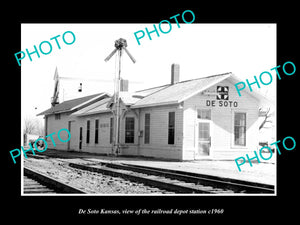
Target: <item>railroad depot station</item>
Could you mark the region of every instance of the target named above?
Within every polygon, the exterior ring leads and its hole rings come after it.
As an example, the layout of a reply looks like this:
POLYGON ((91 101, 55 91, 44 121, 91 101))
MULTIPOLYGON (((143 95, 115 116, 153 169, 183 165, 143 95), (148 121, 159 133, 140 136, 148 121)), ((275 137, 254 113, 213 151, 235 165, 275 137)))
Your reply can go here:
MULTIPOLYGON (((181 161, 185 160, 208 159, 234 159, 246 154, 253 155, 253 151, 259 149, 260 108, 272 103, 260 94, 244 89, 242 96, 238 96, 234 84, 241 81, 231 73, 219 74, 180 82, 179 64, 172 64, 171 71, 170 83, 160 86, 134 92, 128 92, 128 81, 122 80, 121 90, 119 94, 120 100, 120 113, 118 130, 115 129, 116 118, 113 113, 115 105, 114 96, 107 93, 100 93, 64 101, 60 103, 54 101, 53 106, 37 115, 44 115, 45 125, 45 134, 49 149, 55 149, 69 151, 88 152, 106 155, 135 156, 141 156, 175 160, 181 161), (56 133, 63 128, 67 128, 71 134, 71 140, 65 143, 58 140, 57 135, 52 135, 56 145, 54 147, 51 138, 46 136, 54 132, 56 133), (115 151, 116 137, 119 138, 119 147, 115 151)), ((61 133, 61 139, 68 139, 67 133, 61 133)))

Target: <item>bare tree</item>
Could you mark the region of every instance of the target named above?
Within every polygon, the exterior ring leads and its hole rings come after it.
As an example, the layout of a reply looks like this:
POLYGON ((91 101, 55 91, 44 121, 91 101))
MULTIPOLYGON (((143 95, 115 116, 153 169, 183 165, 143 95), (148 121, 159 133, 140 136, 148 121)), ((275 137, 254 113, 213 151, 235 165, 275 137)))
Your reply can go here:
POLYGON ((44 123, 42 121, 38 120, 37 121, 37 131, 36 131, 38 135, 44 136, 42 135, 44 135, 44 123))
POLYGON ((33 118, 27 117, 24 120, 24 124, 23 133, 26 134, 34 134, 43 135, 44 130, 43 127, 43 123, 41 123, 37 118, 33 118))
POLYGON ((24 120, 24 124, 23 133, 26 134, 30 134, 34 132, 35 130, 35 121, 32 119, 28 117, 27 116, 24 120))
POLYGON ((267 109, 267 111, 262 113, 262 109, 262 108, 259 109, 260 113, 261 113, 264 115, 264 119, 260 125, 259 128, 260 131, 266 124, 267 123, 272 123, 271 117, 273 116, 271 112, 270 114, 270 108, 267 109))

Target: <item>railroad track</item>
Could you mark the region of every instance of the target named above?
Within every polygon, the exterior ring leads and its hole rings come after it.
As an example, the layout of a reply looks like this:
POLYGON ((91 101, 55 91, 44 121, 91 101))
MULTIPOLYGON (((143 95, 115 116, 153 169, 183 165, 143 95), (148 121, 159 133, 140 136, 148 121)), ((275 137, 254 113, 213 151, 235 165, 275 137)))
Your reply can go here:
POLYGON ((86 193, 81 190, 64 183, 54 179, 50 177, 40 173, 34 170, 24 167, 24 194, 47 194, 74 193, 86 193))
MULTIPOLYGON (((234 179, 217 177, 211 175, 199 174, 182 171, 177 171, 165 169, 119 163, 103 162, 96 162, 93 160, 83 159, 81 160, 87 161, 82 164, 72 163, 65 159, 58 159, 65 162, 71 167, 83 170, 100 173, 116 177, 121 177, 130 181, 143 183, 146 185, 177 193, 191 193, 214 194, 231 194, 235 193, 268 194, 275 194, 274 186, 270 185, 252 182, 234 179)), ((44 156, 39 157, 40 158, 48 158, 44 156)))
POLYGON ((75 168, 117 177, 121 177, 128 180, 136 182, 140 182, 150 186, 154 186, 163 189, 177 193, 191 193, 214 194, 252 193, 262 193, 269 194, 274 193, 274 186, 255 183, 250 182, 212 176, 176 171, 139 166, 125 164, 107 163, 101 162, 101 163, 88 165, 73 163, 69 163, 69 166, 75 168))
POLYGON ((39 193, 46 194, 51 194, 55 193, 55 190, 49 188, 44 185, 43 185, 35 180, 30 178, 26 176, 24 176, 24 194, 41 194, 39 193))
POLYGON ((138 171, 141 169, 153 174, 159 173, 163 174, 168 177, 176 179, 176 177, 180 177, 180 180, 188 181, 196 183, 200 183, 205 185, 228 189, 233 191, 236 193, 274 193, 274 186, 272 185, 264 184, 236 179, 220 177, 211 175, 202 174, 194 173, 183 171, 176 171, 167 169, 159 168, 160 169, 149 167, 136 165, 132 165, 124 164, 133 170, 138 171))

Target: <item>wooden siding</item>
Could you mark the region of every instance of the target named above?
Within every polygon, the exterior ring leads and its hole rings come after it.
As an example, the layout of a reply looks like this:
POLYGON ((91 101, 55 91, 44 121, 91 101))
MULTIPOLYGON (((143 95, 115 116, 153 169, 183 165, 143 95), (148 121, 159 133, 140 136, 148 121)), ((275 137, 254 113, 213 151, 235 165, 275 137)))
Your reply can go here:
MULTIPOLYGON (((109 142, 110 138, 110 119, 113 115, 110 113, 101 113, 103 114, 98 114, 81 117, 73 117, 76 118, 76 127, 78 135, 79 135, 79 128, 80 127, 82 127, 83 131, 82 132, 82 147, 81 151, 86 152, 96 153, 103 154, 110 154, 112 151, 112 146, 109 142), (95 143, 95 121, 99 119, 98 138, 98 143, 95 143), (88 119, 90 122, 90 136, 89 143, 86 143, 87 127, 87 123, 88 119)), ((78 143, 74 149, 79 151, 79 144, 78 143)), ((79 142, 79 136, 78 137, 77 139, 79 142)))
MULTIPOLYGON (((54 148, 54 145, 52 141, 50 136, 46 138, 49 150, 50 149, 56 149, 63 150, 67 150, 68 146, 66 142, 62 142, 59 140, 57 135, 59 130, 63 128, 68 129, 68 125, 69 115, 68 113, 61 113, 60 118, 61 119, 55 119, 55 115, 54 114, 50 115, 47 116, 47 125, 46 130, 47 128, 46 134, 48 135, 52 133, 55 133, 52 137, 54 141, 56 146, 54 148)), ((60 134, 62 139, 65 140, 68 138, 68 134, 64 131, 63 130, 60 134)))
POLYGON ((229 101, 233 101, 232 102, 232 107, 224 107, 224 100, 217 100, 215 95, 210 95, 210 96, 200 93, 192 97, 184 102, 183 129, 183 159, 193 159, 194 155, 193 154, 197 149, 198 142, 197 144, 196 130, 198 129, 197 118, 197 109, 211 109, 211 152, 210 156, 213 158, 233 158, 234 160, 235 155, 240 155, 250 151, 252 152, 258 148, 258 101, 250 95, 245 93, 242 97, 239 97, 233 84, 226 80, 206 90, 207 91, 212 93, 216 91, 217 86, 229 86, 229 101), (234 146, 234 112, 246 112, 246 146, 234 146), (207 106, 207 100, 211 101, 215 101, 215 106, 207 106), (233 106, 234 101, 238 103, 237 107, 233 106))
POLYGON ((144 108, 140 109, 140 130, 144 131, 145 121, 145 114, 148 113, 150 114, 150 140, 149 144, 144 144, 144 135, 139 138, 140 146, 139 151, 139 155, 154 157, 163 158, 182 160, 182 149, 183 135, 182 131, 183 127, 183 110, 177 105, 173 105, 171 106, 163 106, 144 108), (168 144, 168 118, 169 112, 175 112, 175 144, 168 144))
MULTIPOLYGON (((133 109, 127 112, 121 121, 120 128, 120 139, 122 146, 121 155, 134 155, 161 158, 180 160, 194 160, 197 147, 197 109, 211 109, 211 135, 212 139, 210 152, 212 158, 228 158, 233 159, 247 153, 253 156, 253 151, 257 149, 258 145, 258 100, 245 92, 240 98, 235 89, 234 85, 227 80, 225 80, 206 90, 209 92, 216 92, 216 86, 229 86, 229 101, 237 102, 238 107, 220 107, 215 95, 208 96, 200 93, 188 99, 181 104, 162 106, 139 108, 133 109), (234 112, 246 112, 246 147, 234 146, 234 112), (135 117, 135 132, 134 143, 125 143, 125 117, 135 117), (175 144, 168 145, 168 118, 169 112, 175 112, 175 144), (145 112, 150 114, 150 141, 148 145, 144 143, 145 112), (206 106, 206 100, 215 101, 215 106, 206 106)), ((112 144, 109 142, 110 138, 110 119, 113 115, 109 112, 83 116, 70 116, 70 113, 62 113, 59 121, 55 119, 55 115, 48 115, 47 124, 47 134, 56 133, 52 136, 57 146, 54 147, 50 137, 47 137, 48 149, 70 150, 79 151, 79 128, 83 127, 82 138, 82 147, 81 151, 103 154, 108 154, 112 153, 112 144), (60 129, 65 128, 69 129, 69 121, 71 121, 71 138, 70 143, 62 143, 57 137, 57 133, 60 129), (95 120, 99 119, 99 136, 97 145, 95 142, 95 120), (90 140, 87 145, 86 138, 87 120, 90 120, 90 140)), ((67 139, 65 132, 62 132, 62 138, 67 139)))

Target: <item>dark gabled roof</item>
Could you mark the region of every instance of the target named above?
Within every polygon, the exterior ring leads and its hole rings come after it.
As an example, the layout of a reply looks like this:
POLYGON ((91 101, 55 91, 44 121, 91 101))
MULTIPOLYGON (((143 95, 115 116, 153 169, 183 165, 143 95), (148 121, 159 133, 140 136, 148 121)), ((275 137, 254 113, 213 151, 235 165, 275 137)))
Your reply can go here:
POLYGON ((107 103, 111 100, 112 97, 106 97, 108 98, 101 99, 101 100, 94 103, 79 110, 73 113, 72 114, 72 115, 79 116, 89 115, 98 113, 110 111, 111 110, 107 107, 107 103))
POLYGON ((97 93, 99 94, 95 94, 83 97, 65 101, 50 108, 38 114, 37 115, 37 116, 41 115, 45 115, 58 113, 71 111, 77 108, 81 105, 86 105, 83 103, 87 103, 98 96, 100 97, 106 95, 105 93, 97 93))

